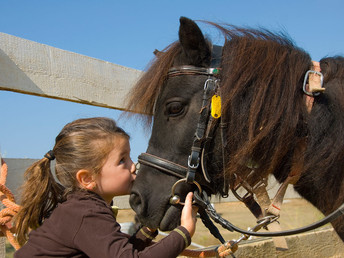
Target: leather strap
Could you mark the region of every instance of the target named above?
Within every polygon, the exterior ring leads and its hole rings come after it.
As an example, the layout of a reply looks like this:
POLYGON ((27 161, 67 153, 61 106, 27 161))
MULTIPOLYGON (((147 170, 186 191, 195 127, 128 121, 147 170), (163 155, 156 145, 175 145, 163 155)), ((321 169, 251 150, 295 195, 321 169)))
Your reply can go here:
MULTIPOLYGON (((270 215, 267 209, 271 206, 271 202, 267 191, 265 185, 262 185, 256 189, 255 190, 255 194, 260 205, 262 209, 262 213, 264 217, 270 215)), ((273 239, 276 249, 281 250, 288 250, 288 246, 285 237, 281 236, 277 237, 274 237, 273 239)), ((268 225, 267 224, 267 229, 272 232, 278 232, 282 231, 282 229, 278 221, 274 221, 268 225)), ((284 192, 285 194, 285 189, 284 192)), ((283 196, 282 199, 283 201, 283 196)))
POLYGON ((138 158, 139 163, 158 169, 167 173, 175 176, 179 178, 185 178, 186 172, 187 172, 187 168, 176 163, 170 161, 148 153, 141 153, 138 158))

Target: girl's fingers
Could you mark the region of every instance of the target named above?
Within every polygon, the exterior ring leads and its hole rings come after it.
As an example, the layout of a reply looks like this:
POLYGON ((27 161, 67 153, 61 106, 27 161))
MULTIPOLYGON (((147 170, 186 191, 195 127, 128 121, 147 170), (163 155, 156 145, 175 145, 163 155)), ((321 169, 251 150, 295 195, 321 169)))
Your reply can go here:
POLYGON ((186 197, 185 201, 185 205, 190 206, 192 206, 192 202, 193 194, 192 192, 189 192, 186 197))

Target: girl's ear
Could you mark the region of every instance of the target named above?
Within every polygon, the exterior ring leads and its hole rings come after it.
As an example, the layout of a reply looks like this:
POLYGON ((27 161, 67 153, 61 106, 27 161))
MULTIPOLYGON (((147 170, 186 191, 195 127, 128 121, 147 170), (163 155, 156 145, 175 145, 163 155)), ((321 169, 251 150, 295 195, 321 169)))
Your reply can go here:
POLYGON ((87 189, 88 190, 94 190, 96 187, 96 183, 92 174, 87 170, 81 169, 83 170, 79 170, 76 174, 76 178, 79 183, 79 185, 83 188, 87 189))

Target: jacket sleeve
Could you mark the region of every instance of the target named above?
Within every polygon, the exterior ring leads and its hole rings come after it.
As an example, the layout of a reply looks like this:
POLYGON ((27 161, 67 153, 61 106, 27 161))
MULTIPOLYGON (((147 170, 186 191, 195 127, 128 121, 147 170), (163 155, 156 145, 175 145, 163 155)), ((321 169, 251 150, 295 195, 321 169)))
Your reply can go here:
POLYGON ((116 221, 111 211, 105 207, 98 207, 98 208, 84 214, 83 218, 73 238, 73 242, 76 249, 80 250, 90 257, 123 257, 127 258, 134 257, 150 257, 160 257, 169 258, 176 257, 190 244, 191 240, 189 233, 185 228, 180 226, 171 232, 168 236, 156 243, 144 248, 152 239, 153 235, 147 234, 148 230, 146 229, 139 230, 135 236, 131 237, 128 235, 120 232, 120 226, 116 221))
POLYGON ((138 250, 139 251, 143 250, 143 249, 151 244, 153 239, 158 235, 158 230, 157 230, 154 232, 149 231, 147 228, 148 227, 141 227, 134 235, 130 237, 129 242, 133 244, 134 248, 138 250))

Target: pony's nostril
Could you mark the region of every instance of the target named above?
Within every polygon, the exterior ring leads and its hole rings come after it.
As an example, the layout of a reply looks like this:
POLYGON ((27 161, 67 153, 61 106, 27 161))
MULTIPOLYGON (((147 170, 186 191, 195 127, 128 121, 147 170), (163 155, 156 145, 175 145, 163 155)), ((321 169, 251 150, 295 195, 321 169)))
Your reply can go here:
POLYGON ((129 201, 130 203, 130 205, 137 215, 138 215, 142 214, 144 210, 144 206, 141 197, 136 193, 131 193, 129 201))

